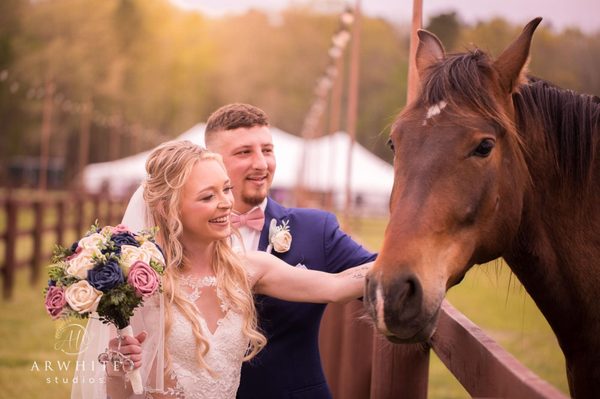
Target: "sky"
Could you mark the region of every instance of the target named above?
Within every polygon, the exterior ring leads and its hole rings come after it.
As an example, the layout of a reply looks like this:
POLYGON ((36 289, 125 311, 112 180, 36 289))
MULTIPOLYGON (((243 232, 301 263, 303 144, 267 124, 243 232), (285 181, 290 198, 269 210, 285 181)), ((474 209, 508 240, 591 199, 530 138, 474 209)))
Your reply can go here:
MULTIPOLYGON (((452 10, 456 10, 462 19, 470 23, 480 20, 487 20, 494 16, 502 16, 513 22, 523 24, 536 17, 540 16, 544 18, 543 24, 561 30, 567 27, 577 27, 586 32, 591 33, 600 31, 600 0, 423 0, 424 23, 426 24, 429 16, 452 10)), ((228 13, 242 12, 250 8, 256 8, 275 12, 292 4, 306 4, 309 0, 170 0, 175 4, 186 9, 196 9, 213 16, 218 16, 228 13)), ((410 20, 412 13, 412 0, 361 0, 363 12, 371 16, 380 16, 398 23, 406 23, 410 20)), ((319 3, 331 9, 341 8, 346 3, 342 0, 325 0, 317 1, 313 0, 309 3, 319 3)))

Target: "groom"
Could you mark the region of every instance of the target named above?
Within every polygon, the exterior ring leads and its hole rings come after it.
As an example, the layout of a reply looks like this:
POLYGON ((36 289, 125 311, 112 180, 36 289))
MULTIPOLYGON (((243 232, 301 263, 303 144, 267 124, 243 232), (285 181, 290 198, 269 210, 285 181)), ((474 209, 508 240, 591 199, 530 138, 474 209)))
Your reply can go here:
MULTIPOLYGON (((267 250, 293 267, 304 267, 333 273, 374 260, 375 255, 368 252, 340 230, 335 216, 331 213, 313 209, 285 208, 267 196, 277 167, 267 114, 256 107, 245 104, 229 104, 215 111, 207 121, 205 143, 209 150, 221 154, 232 183, 235 202, 231 221, 239 230, 242 242, 234 238, 233 246, 248 250, 267 250)), ((243 364, 238 399, 328 399, 332 396, 322 370, 318 344, 319 326, 325 308, 325 304, 296 303, 283 301, 264 296, 256 296, 256 304, 260 329, 268 339, 267 346, 249 363, 243 364)), ((147 218, 140 188, 132 197, 122 222, 135 231, 150 225, 147 218)))
MULTIPOLYGON (((239 228, 245 250, 267 250, 293 267, 302 267, 336 273, 350 267, 372 261, 375 257, 341 231, 334 215, 321 210, 283 207, 268 196, 276 167, 273 142, 267 115, 256 107, 246 104, 229 104, 215 111, 207 121, 205 143, 209 150, 221 154, 232 183, 235 202, 231 222, 239 228)), ((256 302, 259 325, 268 340, 267 346, 250 362, 243 365, 240 385, 237 397, 241 399, 269 399, 292 398, 320 399, 332 398, 321 365, 318 345, 319 325, 325 308, 324 304, 293 303, 258 295, 256 302)), ((233 246, 242 246, 241 242, 234 242, 233 246)))

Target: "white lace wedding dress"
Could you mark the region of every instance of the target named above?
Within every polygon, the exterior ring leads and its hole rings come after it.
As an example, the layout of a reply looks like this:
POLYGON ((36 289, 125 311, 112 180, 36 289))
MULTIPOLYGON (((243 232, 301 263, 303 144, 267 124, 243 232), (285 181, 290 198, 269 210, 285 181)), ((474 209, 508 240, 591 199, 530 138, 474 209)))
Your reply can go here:
POLYGON ((224 317, 218 321, 215 331, 211 332, 204 318, 199 313, 198 320, 202 334, 209 341, 209 350, 204 359, 212 373, 200 367, 197 360, 197 346, 191 323, 177 307, 172 307, 173 323, 166 344, 170 356, 172 369, 171 375, 165 377, 171 382, 166 384, 172 386, 162 395, 148 393, 146 397, 153 398, 172 397, 190 399, 224 399, 235 398, 240 379, 242 361, 250 341, 242 334, 243 320, 241 315, 233 310, 224 299, 216 285, 216 279, 211 276, 200 280, 185 278, 180 279, 180 289, 185 293, 188 300, 195 302, 200 298, 204 289, 215 289, 224 317))
POLYGON ((170 378, 175 378, 178 397, 189 399, 220 399, 235 398, 240 378, 242 359, 248 346, 248 340, 242 335, 242 317, 232 310, 228 310, 224 318, 220 320, 215 331, 211 333, 204 319, 200 318, 200 325, 203 333, 210 343, 210 348, 204 360, 212 370, 213 376, 206 370, 199 367, 196 355, 196 343, 191 324, 177 309, 173 309, 174 318, 171 332, 167 341, 168 350, 171 357, 173 372, 170 378))
POLYGON ((165 341, 160 331, 164 331, 164 312, 161 296, 155 296, 146 300, 143 307, 139 309, 131 320, 134 331, 147 331, 148 335, 142 346, 142 364, 141 371, 144 387, 144 393, 136 395, 126 388, 121 379, 114 379, 108 385, 105 368, 96 366, 98 355, 108 347, 109 340, 115 337, 114 327, 109 327, 96 318, 90 319, 86 331, 89 341, 78 357, 78 364, 86 365, 91 363, 92 367, 78 367, 74 372, 78 382, 73 381, 71 399, 106 399, 107 397, 137 399, 235 399, 240 379, 242 360, 248 348, 249 342, 242 332, 243 324, 243 317, 227 304, 216 285, 216 279, 211 276, 201 281, 189 280, 187 286, 180 287, 191 302, 196 302, 207 288, 215 290, 223 316, 217 323, 215 331, 211 332, 206 322, 198 311, 198 321, 202 333, 209 343, 209 350, 204 359, 213 374, 201 367, 197 360, 197 346, 191 323, 174 305, 171 309, 171 329, 165 341), (163 353, 161 341, 168 350, 171 363, 171 372, 165 376, 163 353))

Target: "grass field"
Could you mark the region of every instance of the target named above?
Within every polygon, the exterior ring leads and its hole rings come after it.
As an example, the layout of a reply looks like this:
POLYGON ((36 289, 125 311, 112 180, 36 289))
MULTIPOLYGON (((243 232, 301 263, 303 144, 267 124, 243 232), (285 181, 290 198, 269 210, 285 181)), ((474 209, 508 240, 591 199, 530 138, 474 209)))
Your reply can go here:
MULTIPOLYGON (((536 307, 506 266, 500 267, 493 264, 474 267, 460 285, 451 289, 448 298, 456 307, 482 328, 495 340, 537 374, 564 392, 568 392, 564 369, 564 361, 553 334, 536 307)), ((31 288, 28 282, 28 270, 22 270, 17 275, 14 298, 10 301, 0 301, 0 397, 29 399, 46 398, 65 398, 69 396, 70 380, 76 358, 63 352, 64 348, 54 348, 64 339, 57 323, 51 321, 44 311, 42 292, 44 281, 31 288), (58 361, 71 361, 70 370, 58 370, 58 361), (53 370, 45 370, 47 364, 53 370)), ((432 352, 431 360, 429 398, 465 398, 469 396, 432 352)), ((376 250, 380 246, 385 224, 383 220, 355 221, 350 225, 355 236, 368 247, 376 250)), ((23 243, 20 252, 27 252, 27 245, 23 243)))
POLYGON ((32 288, 28 283, 28 274, 25 270, 17 274, 17 281, 14 298, 9 302, 4 301, 0 302, 0 343, 0 387, 0 398, 12 399, 17 398, 27 399, 50 398, 69 398, 70 386, 70 379, 74 370, 58 370, 58 361, 76 361, 76 357, 55 349, 55 345, 60 341, 56 337, 58 324, 52 321, 44 310, 42 290, 44 286, 41 282, 32 288), (52 369, 45 370, 47 365, 52 369))

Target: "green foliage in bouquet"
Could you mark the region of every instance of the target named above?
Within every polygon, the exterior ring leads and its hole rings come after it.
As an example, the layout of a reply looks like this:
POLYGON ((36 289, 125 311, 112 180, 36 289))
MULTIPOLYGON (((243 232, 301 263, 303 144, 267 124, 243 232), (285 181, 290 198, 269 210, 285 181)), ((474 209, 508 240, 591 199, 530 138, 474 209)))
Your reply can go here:
POLYGON ((134 310, 142 303, 142 297, 137 296, 135 289, 130 285, 125 283, 113 288, 108 295, 103 295, 98 304, 97 311, 100 316, 100 320, 106 324, 111 323, 120 329, 124 328, 129 324, 129 320, 133 315, 134 310))

